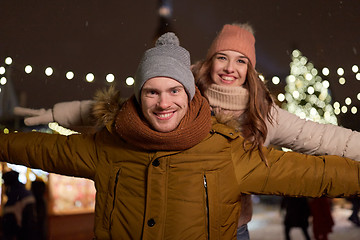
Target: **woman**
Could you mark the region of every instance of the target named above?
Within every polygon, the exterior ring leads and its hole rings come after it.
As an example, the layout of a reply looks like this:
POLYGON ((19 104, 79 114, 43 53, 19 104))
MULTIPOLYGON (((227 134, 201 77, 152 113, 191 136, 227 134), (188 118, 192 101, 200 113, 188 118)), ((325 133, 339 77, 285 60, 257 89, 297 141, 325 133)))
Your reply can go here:
MULTIPOLYGON (((360 145, 360 133, 332 125, 320 124, 303 120, 292 114, 277 107, 274 103, 267 88, 255 70, 256 61, 255 52, 255 40, 252 28, 246 24, 228 24, 223 26, 221 31, 214 40, 209 49, 205 60, 198 62, 193 66, 193 70, 198 88, 208 99, 213 113, 219 121, 238 129, 247 141, 251 143, 251 150, 257 149, 261 150, 261 146, 267 146, 271 144, 289 148, 306 154, 327 154, 345 156, 360 161, 360 156, 356 150, 360 145)), ((251 221, 252 209, 250 196, 242 196, 242 208, 238 225, 238 239, 249 239, 246 223, 251 221)))
MULTIPOLYGON (((292 114, 277 107, 273 102, 270 93, 256 71, 255 40, 251 27, 246 24, 226 24, 210 46, 206 59, 193 65, 193 72, 200 90, 209 100, 213 113, 219 121, 239 130, 245 138, 251 145, 252 150, 259 149, 270 144, 286 147, 303 153, 324 155, 328 154, 343 156, 360 161, 360 155, 356 150, 360 148, 360 133, 332 125, 325 125, 303 120, 292 114)), ((24 120, 27 125, 33 125, 55 121, 64 127, 88 124, 92 101, 76 101, 74 102, 56 104, 53 109, 45 110, 32 110, 16 108, 14 113, 21 115, 34 116, 24 120)), ((242 200, 242 208, 238 225, 238 239, 249 239, 247 224, 251 219, 252 214, 251 197, 243 195, 242 200)), ((267 161, 263 156, 263 161, 267 161)))

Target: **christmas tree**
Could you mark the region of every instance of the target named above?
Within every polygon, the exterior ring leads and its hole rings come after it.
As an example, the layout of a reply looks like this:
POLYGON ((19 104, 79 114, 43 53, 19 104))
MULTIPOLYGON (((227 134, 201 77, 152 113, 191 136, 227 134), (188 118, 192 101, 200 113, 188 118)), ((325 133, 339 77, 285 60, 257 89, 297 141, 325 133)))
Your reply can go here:
POLYGON ((325 123, 329 123, 337 125, 337 119, 334 113, 334 110, 331 104, 331 97, 329 89, 329 81, 323 80, 321 76, 319 76, 318 71, 310 61, 298 50, 294 50, 292 53, 292 61, 290 64, 290 75, 286 77, 285 96, 286 102, 282 103, 282 108, 304 119, 309 119, 316 122, 325 123))

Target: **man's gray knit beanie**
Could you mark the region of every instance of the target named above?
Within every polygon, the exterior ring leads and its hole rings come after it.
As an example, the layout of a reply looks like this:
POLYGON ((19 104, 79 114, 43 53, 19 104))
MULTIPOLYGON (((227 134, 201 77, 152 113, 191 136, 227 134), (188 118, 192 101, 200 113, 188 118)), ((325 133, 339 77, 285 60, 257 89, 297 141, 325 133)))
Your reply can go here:
POLYGON ((154 48, 148 49, 144 54, 137 70, 135 78, 134 91, 136 99, 140 104, 140 96, 141 90, 145 82, 150 79, 156 77, 168 77, 174 79, 183 85, 188 95, 190 102, 195 94, 195 82, 194 77, 190 69, 190 54, 186 49, 180 46, 178 37, 173 32, 168 32, 159 37, 154 48))

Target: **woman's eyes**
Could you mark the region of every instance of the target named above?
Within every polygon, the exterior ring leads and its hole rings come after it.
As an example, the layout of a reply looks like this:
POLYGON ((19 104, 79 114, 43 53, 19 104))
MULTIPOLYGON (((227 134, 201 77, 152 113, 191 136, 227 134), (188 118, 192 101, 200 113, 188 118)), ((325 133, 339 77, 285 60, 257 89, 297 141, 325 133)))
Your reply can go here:
POLYGON ((217 59, 221 60, 225 60, 227 59, 223 56, 218 56, 217 59))
MULTIPOLYGON (((247 60, 243 58, 238 58, 240 59, 236 60, 236 62, 243 64, 247 64, 247 60)), ((224 56, 218 56, 217 59, 220 60, 224 60, 222 61, 227 60, 229 59, 224 56)))

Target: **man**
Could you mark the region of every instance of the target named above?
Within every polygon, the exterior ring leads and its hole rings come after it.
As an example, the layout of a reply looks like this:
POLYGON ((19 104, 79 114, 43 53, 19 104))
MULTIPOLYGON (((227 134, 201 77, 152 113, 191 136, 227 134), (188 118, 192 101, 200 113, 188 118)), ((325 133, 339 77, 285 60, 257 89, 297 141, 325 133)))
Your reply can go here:
POLYGON ((29 166, 60 174, 88 178, 94 180, 96 189, 95 228, 96 239, 236 239, 237 222, 240 209, 240 193, 253 194, 269 194, 316 197, 326 195, 333 197, 359 195, 359 163, 348 159, 335 156, 316 157, 265 149, 263 150, 269 166, 262 161, 258 151, 246 151, 246 144, 238 132, 211 119, 208 103, 195 88, 193 77, 190 70, 190 57, 188 52, 180 46, 177 37, 170 32, 159 38, 155 47, 146 51, 139 65, 136 76, 135 95, 129 99, 119 108, 117 93, 110 91, 115 97, 104 95, 95 108, 98 117, 104 121, 106 127, 93 135, 79 135, 65 136, 37 133, 19 133, 0 136, 0 160, 29 166))

